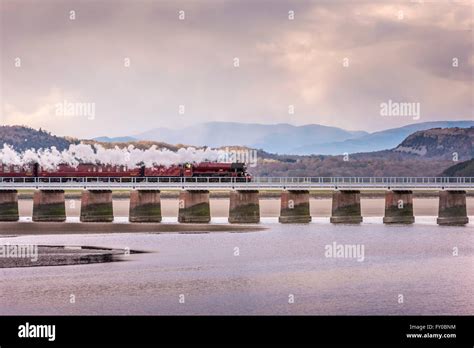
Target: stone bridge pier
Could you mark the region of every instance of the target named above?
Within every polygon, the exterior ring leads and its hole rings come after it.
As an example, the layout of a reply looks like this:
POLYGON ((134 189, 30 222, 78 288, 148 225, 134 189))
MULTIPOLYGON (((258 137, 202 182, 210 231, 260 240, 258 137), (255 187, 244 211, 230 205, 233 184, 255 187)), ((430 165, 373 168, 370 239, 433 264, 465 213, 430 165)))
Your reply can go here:
POLYGON ((253 190, 248 190, 244 191, 231 191, 230 194, 229 217, 228 220, 231 223, 259 223, 260 219, 259 196, 258 197, 259 191, 253 190))
POLYGON ((153 223, 161 222, 162 219, 161 210, 160 190, 134 190, 130 192, 130 197, 129 220, 131 222, 155 222, 153 223))
POLYGON ((38 190, 34 192, 33 201, 33 213, 32 220, 36 222, 64 222, 66 218, 65 201, 64 190, 38 190))
POLYGON ((439 205, 437 223, 440 225, 463 225, 468 224, 469 220, 467 216, 466 199, 466 191, 439 191, 439 205))
POLYGON ((0 221, 19 221, 18 198, 17 190, 0 190, 0 221))
POLYGON ((179 197, 179 204, 178 221, 182 223, 209 223, 211 218, 210 213, 209 194, 209 190, 188 190, 186 191, 181 191, 179 197))
POLYGON ((362 222, 361 210, 360 201, 360 191, 356 190, 341 190, 333 192, 332 201, 332 214, 330 220, 331 223, 345 223, 349 224, 360 223, 362 222))
POLYGON ((81 205, 80 222, 112 222, 114 217, 113 215, 112 190, 87 190, 83 192, 81 198, 81 205))
POLYGON ((311 220, 310 210, 309 195, 309 191, 305 190, 286 190, 281 193, 281 202, 279 222, 282 223, 309 223, 311 220))
POLYGON ((410 224, 414 223, 415 219, 413 213, 413 192, 407 190, 403 191, 399 190, 393 191, 387 191, 385 195, 385 215, 382 221, 387 224, 410 224))

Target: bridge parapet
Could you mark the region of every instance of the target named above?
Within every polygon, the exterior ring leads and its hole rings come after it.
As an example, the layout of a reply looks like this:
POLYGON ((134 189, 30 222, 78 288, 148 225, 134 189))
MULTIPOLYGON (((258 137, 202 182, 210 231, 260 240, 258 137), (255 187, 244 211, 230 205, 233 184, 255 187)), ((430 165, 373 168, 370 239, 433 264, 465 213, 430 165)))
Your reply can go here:
POLYGON ((76 178, 8 178, 0 177, 0 190, 14 190, 31 189, 54 190, 63 189, 106 190, 193 190, 312 190, 412 190, 474 190, 474 177, 459 177, 455 178, 443 177, 330 177, 255 177, 250 180, 244 178, 208 177, 167 177, 99 178, 80 177, 76 178))

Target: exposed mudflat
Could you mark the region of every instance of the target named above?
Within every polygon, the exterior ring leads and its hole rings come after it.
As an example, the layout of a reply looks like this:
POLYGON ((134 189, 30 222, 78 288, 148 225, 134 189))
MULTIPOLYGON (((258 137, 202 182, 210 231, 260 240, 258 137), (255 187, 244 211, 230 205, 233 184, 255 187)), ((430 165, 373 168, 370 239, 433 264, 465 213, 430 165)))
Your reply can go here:
POLYGON ((120 260, 122 256, 138 252, 122 249, 117 249, 97 247, 81 246, 47 246, 25 245, 20 246, 14 245, 2 245, 2 254, 0 257, 0 268, 30 267, 51 266, 57 266, 85 264, 111 262, 120 260))
POLYGON ((168 223, 104 223, 51 222, 0 222, 0 236, 12 235, 67 234, 82 234, 113 233, 131 233, 135 232, 140 233, 185 233, 189 234, 200 233, 225 232, 249 232, 265 230, 266 228, 262 226, 252 225, 211 224, 190 224, 168 223))

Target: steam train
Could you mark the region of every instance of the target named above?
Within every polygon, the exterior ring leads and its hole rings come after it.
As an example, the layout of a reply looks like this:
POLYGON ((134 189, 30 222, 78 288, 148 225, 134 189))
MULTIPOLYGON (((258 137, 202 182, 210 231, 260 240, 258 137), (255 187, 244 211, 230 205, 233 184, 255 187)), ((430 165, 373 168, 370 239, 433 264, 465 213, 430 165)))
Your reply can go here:
POLYGON ((177 165, 168 166, 158 165, 150 167, 144 166, 133 167, 131 168, 121 165, 81 164, 76 166, 72 166, 65 164, 60 164, 53 169, 43 167, 37 163, 32 163, 21 166, 15 165, 5 165, 0 163, 0 177, 5 178, 17 178, 21 177, 38 178, 88 178, 92 179, 99 178, 180 178, 185 177, 192 178, 196 177, 227 178, 239 178, 238 181, 250 181, 251 177, 248 173, 244 163, 226 163, 202 162, 200 163, 188 163, 177 165))

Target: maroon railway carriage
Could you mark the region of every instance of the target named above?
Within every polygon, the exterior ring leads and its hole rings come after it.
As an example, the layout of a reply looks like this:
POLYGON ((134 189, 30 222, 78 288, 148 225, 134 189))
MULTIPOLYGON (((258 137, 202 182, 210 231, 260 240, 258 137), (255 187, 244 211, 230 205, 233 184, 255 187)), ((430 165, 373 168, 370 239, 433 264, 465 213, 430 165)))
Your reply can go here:
POLYGON ((0 177, 12 178, 19 177, 44 178, 79 178, 83 177, 94 178, 152 178, 166 177, 168 178, 191 177, 228 177, 243 178, 248 181, 251 176, 247 173, 245 164, 241 163, 225 163, 203 162, 196 164, 188 163, 181 165, 147 167, 143 166, 131 168, 125 166, 115 165, 80 164, 75 167, 64 164, 60 164, 54 169, 43 168, 39 164, 35 163, 27 164, 22 166, 6 165, 0 164, 0 177))
POLYGON ((35 172, 34 165, 30 164, 21 166, 22 165, 5 165, 1 163, 0 164, 0 177, 14 178, 15 177, 35 177, 35 172))
POLYGON ((63 164, 58 165, 55 169, 49 169, 43 168, 36 163, 34 163, 21 166, 17 165, 0 165, 0 177, 40 177, 66 177, 64 178, 73 177, 131 177, 140 175, 140 168, 127 169, 126 167, 122 166, 100 165, 84 164, 80 164, 76 167, 63 164))
POLYGON ((66 177, 64 178, 73 177, 136 177, 140 176, 141 168, 127 168, 126 166, 112 165, 79 164, 77 167, 61 164, 54 170, 43 168, 41 166, 37 166, 36 175, 38 177, 66 177))

